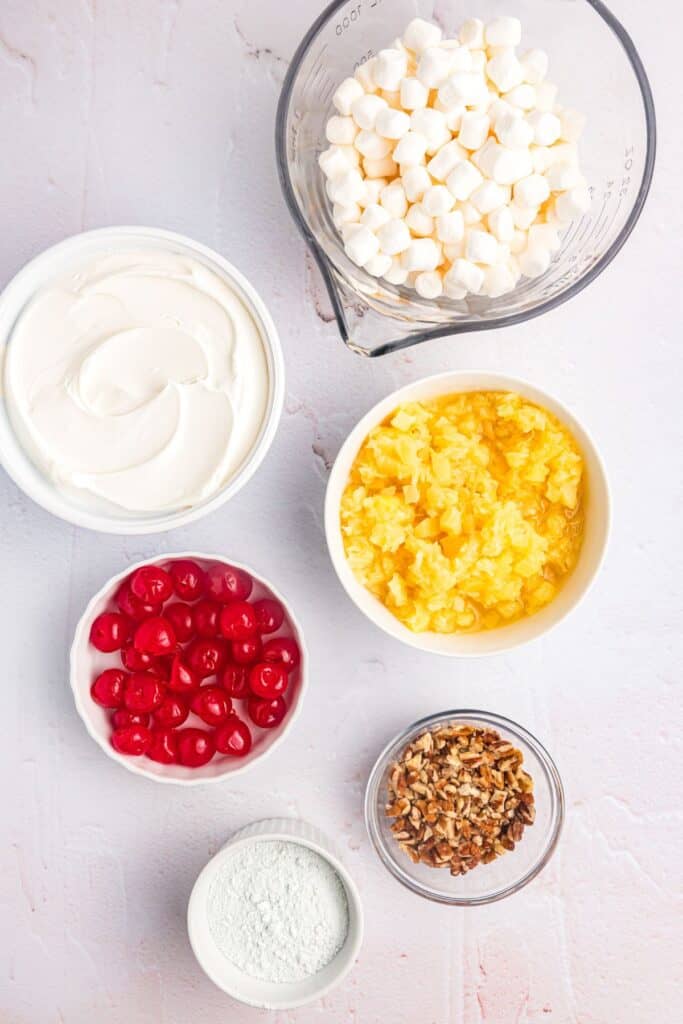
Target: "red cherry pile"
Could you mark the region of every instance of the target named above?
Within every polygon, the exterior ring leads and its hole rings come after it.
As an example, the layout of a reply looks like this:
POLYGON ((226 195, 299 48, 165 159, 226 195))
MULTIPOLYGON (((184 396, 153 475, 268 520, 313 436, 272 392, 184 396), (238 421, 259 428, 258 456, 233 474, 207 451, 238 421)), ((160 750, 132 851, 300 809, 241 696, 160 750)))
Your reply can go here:
POLYGON ((118 589, 114 599, 117 610, 100 613, 90 627, 90 642, 99 652, 118 653, 122 667, 106 667, 91 684, 91 696, 97 704, 111 711, 111 744, 121 755, 145 756, 160 763, 202 767, 217 753, 243 758, 253 746, 251 728, 235 711, 234 701, 243 701, 246 715, 260 729, 276 728, 288 712, 284 698, 291 673, 299 664, 300 652, 294 637, 286 635, 273 636, 286 621, 282 604, 271 598, 249 601, 254 582, 246 572, 223 563, 212 563, 205 569, 189 559, 177 559, 164 567, 148 564, 136 570, 118 589), (208 728, 187 724, 190 714, 208 728))

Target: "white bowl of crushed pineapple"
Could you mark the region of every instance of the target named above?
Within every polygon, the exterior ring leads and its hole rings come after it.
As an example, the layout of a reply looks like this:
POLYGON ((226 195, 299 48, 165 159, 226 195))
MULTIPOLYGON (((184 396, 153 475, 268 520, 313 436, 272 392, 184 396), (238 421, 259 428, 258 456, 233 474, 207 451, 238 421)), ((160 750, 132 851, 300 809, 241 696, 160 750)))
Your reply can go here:
POLYGON ((557 399, 526 381, 490 372, 456 371, 425 378, 395 391, 372 408, 354 427, 338 454, 328 483, 325 505, 325 530, 332 562, 346 592, 367 617, 391 636, 419 649, 445 655, 467 657, 500 653, 535 639, 559 623, 586 595, 604 559, 610 524, 610 496, 603 462, 589 433, 557 399))

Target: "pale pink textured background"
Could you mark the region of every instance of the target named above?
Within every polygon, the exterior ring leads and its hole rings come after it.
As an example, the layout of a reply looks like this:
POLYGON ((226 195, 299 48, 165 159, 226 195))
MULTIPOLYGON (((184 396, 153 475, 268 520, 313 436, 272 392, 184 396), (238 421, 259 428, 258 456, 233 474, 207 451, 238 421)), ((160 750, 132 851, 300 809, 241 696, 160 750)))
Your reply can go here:
POLYGON ((0 284, 44 246, 90 226, 141 222, 183 231, 225 252, 260 288, 281 329, 289 372, 286 409, 273 451, 254 481, 230 506, 194 527, 152 539, 103 538, 70 528, 37 509, 0 474, 2 595, 2 761, 0 1021, 4 1024, 286 1024, 415 1024, 672 1024, 681 1018, 681 744, 679 627, 681 616, 681 297, 680 111, 676 98, 681 16, 678 4, 616 0, 617 11, 634 34, 653 81, 662 133, 658 171, 645 215, 620 258, 586 293, 545 318, 505 332, 434 343, 420 350, 369 364, 345 351, 329 318, 321 286, 280 198, 273 155, 273 118, 283 72, 300 36, 321 7, 313 0, 0 0, 0 284), (320 508, 329 464, 352 422, 386 391, 428 372, 475 365, 528 376, 565 399, 595 432, 610 471, 616 504, 613 540, 604 571, 587 604, 550 638, 507 657, 462 664, 422 656, 386 639, 355 612, 335 580, 324 548, 320 508), (311 693, 287 749, 239 783, 190 792, 163 789, 128 775, 104 758, 79 725, 67 688, 65 654, 77 616, 93 590, 130 560, 187 547, 222 550, 259 567, 292 598, 308 633, 313 664, 311 693), (516 717, 540 736, 556 757, 567 788, 568 820, 560 849, 548 870, 521 895, 499 904, 465 913, 420 902, 385 875, 368 844, 360 814, 363 784, 374 756, 389 736, 417 716, 450 706, 477 705, 516 717), (367 935, 357 969, 326 1002, 289 1015, 237 1008, 205 979, 191 955, 184 930, 185 902, 196 873, 228 834, 257 816, 299 815, 337 835, 364 897, 367 935))

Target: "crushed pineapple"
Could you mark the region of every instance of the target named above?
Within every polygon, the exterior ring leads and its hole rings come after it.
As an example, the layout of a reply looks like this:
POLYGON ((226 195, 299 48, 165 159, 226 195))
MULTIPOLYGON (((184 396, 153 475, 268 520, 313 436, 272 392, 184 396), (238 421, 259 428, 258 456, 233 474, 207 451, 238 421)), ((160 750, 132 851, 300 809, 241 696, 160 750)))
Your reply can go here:
POLYGON ((357 578, 411 631, 470 632, 494 628, 532 614, 550 602, 576 564, 583 539, 583 459, 573 435, 556 417, 517 394, 506 392, 466 392, 400 406, 368 435, 357 456, 341 501, 341 526, 347 559, 357 578))

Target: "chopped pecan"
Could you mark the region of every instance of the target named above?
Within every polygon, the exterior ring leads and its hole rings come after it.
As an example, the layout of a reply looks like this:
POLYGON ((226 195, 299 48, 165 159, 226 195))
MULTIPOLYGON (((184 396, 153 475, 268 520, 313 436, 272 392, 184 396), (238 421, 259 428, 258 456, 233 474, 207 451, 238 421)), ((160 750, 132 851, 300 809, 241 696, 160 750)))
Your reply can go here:
POLYGON ((487 864, 511 849, 523 838, 524 828, 535 820, 533 780, 522 767, 523 754, 492 729, 454 724, 421 734, 408 748, 389 772, 387 816, 394 819, 390 827, 401 849, 416 863, 420 862, 435 867, 448 867, 452 875, 463 874, 480 864, 487 864))

